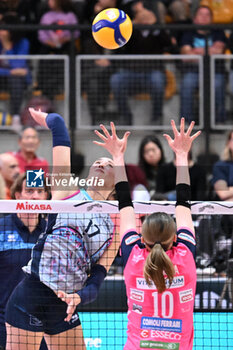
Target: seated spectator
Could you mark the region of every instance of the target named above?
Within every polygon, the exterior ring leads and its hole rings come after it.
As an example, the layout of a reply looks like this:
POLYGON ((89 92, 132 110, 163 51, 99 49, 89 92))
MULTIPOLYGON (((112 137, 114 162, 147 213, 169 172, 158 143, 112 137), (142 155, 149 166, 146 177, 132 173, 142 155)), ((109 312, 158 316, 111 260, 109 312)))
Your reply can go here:
POLYGON ((144 2, 146 7, 152 10, 158 17, 159 24, 160 23, 166 23, 166 15, 170 15, 175 23, 187 23, 189 19, 189 11, 190 1, 186 0, 145 0, 144 2))
MULTIPOLYGON (((64 86, 64 63, 60 60, 55 61, 53 60, 41 60, 39 65, 38 76, 38 88, 48 97, 52 99, 57 94, 63 92, 64 86)), ((41 17, 40 24, 48 25, 52 24, 67 25, 65 24, 74 25, 78 24, 78 19, 71 1, 69 0, 48 0, 49 11, 48 11, 41 17)), ((69 54, 69 49, 72 36, 71 31, 59 29, 57 30, 39 30, 39 40, 41 44, 40 53, 43 54, 69 54)), ((77 29, 73 34, 74 39, 78 38, 80 34, 77 29)))
POLYGON ((139 164, 140 168, 144 171, 148 185, 149 192, 151 197, 156 193, 157 189, 157 175, 159 167, 164 163, 164 153, 161 142, 156 136, 152 135, 148 135, 143 138, 140 144, 139 149, 139 164))
MULTIPOLYGON (((12 120, 12 125, 18 131, 21 125, 20 118, 20 110, 24 95, 24 91, 27 86, 31 81, 31 77, 27 62, 25 59, 10 59, 12 60, 4 59, 0 59, 0 91, 9 91, 10 95, 10 112, 13 117, 12 120)), ((14 31, 4 30, 0 29, 0 55, 25 55, 29 54, 29 41, 25 38, 22 37, 22 32, 16 30, 14 31)), ((20 23, 16 15, 7 12, 1 20, 1 24, 12 24, 16 25, 20 23)))
POLYGON ((21 23, 32 23, 36 21, 34 20, 37 16, 37 14, 38 6, 41 1, 42 0, 2 0, 0 3, 0 12, 3 16, 7 12, 15 12, 21 23))
MULTIPOLYGON (((48 0, 49 11, 44 14, 40 20, 40 24, 48 25, 53 24, 65 25, 66 24, 74 25, 78 23, 78 19, 75 13, 75 11, 70 0, 48 0)), ((55 50, 55 53, 62 53, 67 52, 68 45, 71 39, 71 32, 68 30, 64 30, 58 29, 60 30, 39 30, 39 39, 41 43, 45 46, 44 50, 48 53, 55 50)), ((74 38, 79 38, 79 31, 75 31, 74 38)))
MULTIPOLYGON (((45 0, 7 0, 10 5, 9 11, 12 11, 16 13, 20 21, 20 23, 27 24, 36 24, 39 22, 40 18, 40 9, 41 3, 45 0)), ((38 54, 38 50, 39 44, 38 38, 37 31, 26 31, 25 34, 28 39, 30 43, 30 53, 33 54, 38 54)))
POLYGON ((28 169, 36 170, 42 168, 46 174, 49 170, 49 165, 47 160, 41 157, 37 157, 36 152, 40 144, 40 141, 38 133, 36 129, 32 127, 26 127, 21 133, 19 137, 18 146, 19 144, 19 150, 16 152, 12 153, 17 160, 18 161, 20 173, 23 173, 28 169))
POLYGON ((9 153, 3 153, 1 154, 0 155, 0 173, 2 176, 4 180, 5 184, 5 199, 11 199, 11 196, 10 189, 14 181, 15 181, 19 174, 19 167, 17 159, 11 154, 9 153))
MULTIPOLYGON (((86 9, 87 9, 87 13, 89 17, 92 17, 94 13, 97 14, 103 10, 107 8, 116 8, 117 6, 117 0, 94 0, 96 1, 91 0, 89 1, 87 0, 86 9)), ((93 19, 95 16, 91 19, 91 23, 93 19)))
MULTIPOLYGON (((176 201, 175 185, 176 187, 176 172, 175 159, 172 162, 161 165, 158 170, 157 181, 157 192, 164 194, 168 200, 176 201)), ((206 200, 206 173, 203 167, 198 164, 192 160, 192 155, 190 151, 188 160, 189 164, 189 168, 191 187, 191 197, 192 201, 202 201, 206 200)))
MULTIPOLYGON (((151 94, 152 108, 151 124, 160 124, 162 120, 164 95, 166 83, 165 68, 162 60, 143 60, 131 61, 123 60, 118 62, 118 71, 111 76, 111 88, 118 107, 119 117, 119 124, 124 125, 132 125, 132 112, 130 109, 128 101, 130 95, 132 95, 143 92, 147 92, 151 94)), ((132 36, 129 42, 122 49, 117 50, 121 54, 126 54, 130 55, 134 54, 138 55, 161 54, 171 48, 171 41, 169 36, 164 30, 143 30, 134 28, 132 36)), ((156 23, 156 18, 153 12, 144 8, 140 11, 138 11, 134 18, 134 24, 152 24, 156 23)))
MULTIPOLYGON (((226 45, 226 39, 224 31, 215 29, 217 30, 200 30, 188 31, 184 33, 181 39, 181 48, 180 53, 186 55, 204 55, 205 53, 206 37, 208 41, 208 51, 209 55, 222 54, 224 53, 226 45)), ((182 66, 183 75, 181 81, 180 96, 181 94, 181 108, 180 115, 186 117, 187 122, 194 120, 198 121, 198 118, 195 112, 194 105, 194 93, 199 84, 198 63, 193 60, 184 60, 182 66)), ((225 108, 225 87, 226 83, 225 78, 225 69, 223 64, 218 59, 216 63, 215 80, 215 108, 216 122, 224 122, 226 117, 225 108)), ((208 25, 212 23, 212 19, 213 17, 211 9, 205 6, 199 6, 197 9, 193 19, 193 24, 208 25)))
MULTIPOLYGON (((140 0, 116 0, 116 7, 121 9, 127 13, 131 19, 134 19, 135 15, 139 12, 140 12, 143 7, 144 9, 144 1, 140 0)), ((103 1, 105 0, 101 0, 103 1)))
POLYGON ((222 155, 221 160, 215 163, 213 169, 213 176, 212 183, 217 196, 217 200, 229 201, 233 201, 233 129, 227 136, 226 144, 222 155))
POLYGON ((150 195, 147 189, 147 182, 145 174, 139 166, 131 164, 126 164, 126 170, 127 176, 129 183, 131 192, 131 196, 132 200, 141 201, 149 201, 150 199, 150 195))
MULTIPOLYGON (((40 235, 45 231, 46 225, 46 221, 41 214, 35 213, 13 213, 0 219, 0 278, 2 286, 0 290, 0 349, 5 349, 6 343, 5 314, 5 308, 8 300, 13 290, 25 276, 25 274, 22 269, 30 260, 32 248, 37 241, 40 235)), ((12 185, 11 190, 11 195, 12 199, 25 200, 44 200, 48 198, 48 188, 34 188, 26 189, 26 174, 21 174, 12 185)), ((46 345, 43 340, 40 350, 44 350, 47 349, 46 345)))

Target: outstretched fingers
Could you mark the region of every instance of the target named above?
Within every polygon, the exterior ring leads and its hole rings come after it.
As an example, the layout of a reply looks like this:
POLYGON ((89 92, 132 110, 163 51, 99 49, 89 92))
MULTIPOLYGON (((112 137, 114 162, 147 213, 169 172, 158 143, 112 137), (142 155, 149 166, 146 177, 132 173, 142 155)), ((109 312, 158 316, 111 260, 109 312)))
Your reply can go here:
POLYGON ((190 124, 186 133, 187 136, 190 136, 191 133, 195 124, 195 123, 193 120, 190 124))
POLYGON ((102 143, 98 141, 93 141, 94 144, 98 146, 104 147, 105 145, 105 143, 102 143))
POLYGON ((183 116, 180 121, 180 133, 183 134, 184 134, 185 124, 185 119, 183 116))
POLYGON ((165 137, 169 145, 173 140, 168 134, 163 134, 163 137, 165 137))
POLYGON ((125 152, 127 145, 127 141, 130 134, 130 132, 128 131, 126 132, 125 133, 122 139, 122 151, 125 152))
POLYGON ((106 127, 102 124, 100 124, 100 127, 104 133, 107 139, 110 138, 110 135, 106 127))
POLYGON ((107 138, 101 133, 97 130, 94 130, 95 133, 102 141, 106 142, 107 140, 107 138))
MULTIPOLYGON (((95 133, 102 141, 107 142, 111 137, 111 136, 106 127, 102 124, 100 124, 100 128, 101 128, 104 134, 104 135, 97 130, 94 130, 95 133)), ((112 137, 115 138, 117 137, 116 132, 115 126, 113 122, 111 122, 110 125, 111 127, 112 137)), ((94 143, 100 145, 104 145, 102 144, 96 143, 96 141, 94 141, 94 143)))
POLYGON ((201 133, 201 131, 196 132, 193 136, 192 134, 191 139, 192 141, 196 139, 201 133))
POLYGON ((171 122, 172 129, 175 137, 179 135, 179 133, 176 127, 175 121, 172 119, 171 122))
POLYGON ((112 135, 115 139, 117 137, 116 132, 115 124, 112 122, 110 122, 111 132, 112 130, 112 135))
POLYGON ((126 131, 123 137, 123 140, 126 141, 127 141, 128 138, 131 133, 129 132, 131 131, 127 131, 127 133, 126 131))

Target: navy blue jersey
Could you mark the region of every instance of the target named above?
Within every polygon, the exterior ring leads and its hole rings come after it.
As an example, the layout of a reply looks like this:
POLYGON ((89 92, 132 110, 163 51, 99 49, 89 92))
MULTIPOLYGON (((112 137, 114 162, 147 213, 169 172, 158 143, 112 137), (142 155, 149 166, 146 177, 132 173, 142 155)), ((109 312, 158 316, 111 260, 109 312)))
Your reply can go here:
POLYGON ((0 279, 1 283, 0 294, 0 345, 5 346, 5 339, 6 335, 5 330, 5 322, 4 318, 6 304, 12 292, 18 283, 25 277, 25 274, 21 268, 27 264, 31 257, 31 252, 32 248, 37 241, 41 233, 45 231, 46 225, 46 219, 40 218, 38 225, 31 234, 28 229, 18 217, 17 214, 10 214, 0 219, 0 279))
MULTIPOLYGON (((199 31, 194 30, 192 31, 185 31, 181 38, 181 47, 187 45, 192 47, 193 48, 205 48, 206 36, 207 35, 197 32, 199 31)), ((207 41, 208 39, 208 47, 210 47, 216 42, 221 42, 226 44, 227 40, 225 34, 223 30, 211 30, 210 32, 209 30, 207 41)), ((193 62, 184 61, 184 63, 182 66, 182 71, 186 72, 187 71, 198 72, 198 70, 197 65, 193 62)), ((225 71, 225 66, 222 60, 216 60, 215 68, 215 72, 218 73, 224 73, 225 71)))
MULTIPOLYGON (((114 225, 109 214, 97 213, 86 213, 69 213, 49 214, 47 231, 38 241, 32 252, 32 258, 28 264, 22 270, 37 277, 42 282, 54 291, 62 290, 68 293, 73 293, 83 288, 90 272, 91 266, 96 263, 111 243, 114 231, 114 225)), ((85 190, 80 190, 68 198, 68 200, 76 200, 80 201, 92 200, 85 190)))
POLYGON ((228 186, 233 186, 233 162, 231 161, 219 161, 215 163, 213 169, 213 173, 212 184, 215 185, 215 184, 218 180, 222 180, 226 182, 228 186))

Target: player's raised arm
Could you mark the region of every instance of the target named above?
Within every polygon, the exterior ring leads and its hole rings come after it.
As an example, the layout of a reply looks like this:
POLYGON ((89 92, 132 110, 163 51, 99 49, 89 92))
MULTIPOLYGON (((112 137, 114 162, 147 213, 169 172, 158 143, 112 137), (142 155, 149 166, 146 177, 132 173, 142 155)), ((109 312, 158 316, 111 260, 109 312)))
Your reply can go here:
POLYGON ((171 121, 172 131, 173 129, 174 138, 172 139, 169 135, 165 134, 164 135, 171 149, 174 151, 175 155, 177 173, 176 178, 176 191, 177 195, 176 212, 176 216, 177 230, 184 226, 194 232, 193 222, 191 214, 189 201, 191 200, 190 181, 189 169, 188 164, 188 154, 191 148, 193 141, 201 134, 200 130, 191 136, 192 131, 195 123, 193 121, 189 126, 187 132, 185 132, 185 120, 186 119, 182 118, 180 124, 180 130, 178 131, 176 126, 174 120, 171 121))
MULTIPOLYGON (((120 230, 122 236, 126 230, 130 228, 135 230, 135 217, 133 208, 125 169, 124 156, 127 144, 127 140, 130 133, 126 132, 121 140, 118 136, 117 137, 114 123, 111 123, 111 135, 104 125, 100 125, 103 132, 103 134, 96 130, 95 131, 96 135, 100 137, 103 142, 94 141, 95 144, 103 147, 112 155, 114 163, 115 181, 116 192, 119 198, 119 204, 121 221, 120 230)), ((63 291, 58 291, 57 296, 67 303, 67 316, 65 321, 69 322, 76 307, 79 303, 86 304, 91 302, 96 299, 101 285, 118 251, 120 243, 119 234, 116 233, 110 247, 106 250, 97 263, 92 266, 88 279, 84 288, 72 294, 68 294, 63 291)))
POLYGON ((127 146, 127 139, 131 132, 126 132, 121 139, 117 136, 115 126, 113 122, 111 122, 111 135, 108 131, 105 126, 101 124, 100 126, 103 132, 103 134, 96 130, 95 131, 96 134, 103 142, 94 141, 95 144, 103 147, 112 155, 114 164, 115 180, 115 187, 119 203, 120 215, 120 232, 121 238, 128 229, 136 230, 136 226, 134 210, 131 199, 129 186, 126 173, 125 168, 124 154, 127 146))
MULTIPOLYGON (((70 137, 63 118, 57 113, 52 113, 48 114, 40 111, 33 108, 29 108, 29 111, 34 120, 40 125, 46 127, 50 129, 52 133, 53 143, 53 173, 56 180, 59 180, 61 174, 70 174, 70 166, 71 168, 70 159, 70 137)), ((60 199, 64 198, 69 195, 73 191, 64 191, 59 190, 55 186, 52 190, 52 199, 60 199)))

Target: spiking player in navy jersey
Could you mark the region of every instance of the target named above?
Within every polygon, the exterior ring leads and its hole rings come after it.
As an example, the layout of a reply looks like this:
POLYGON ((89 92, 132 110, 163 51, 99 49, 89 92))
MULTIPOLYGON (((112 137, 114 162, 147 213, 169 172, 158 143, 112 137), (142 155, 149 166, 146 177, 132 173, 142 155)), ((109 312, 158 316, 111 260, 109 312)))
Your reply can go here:
MULTIPOLYGON (((6 343, 5 314, 5 308, 9 297, 14 289, 25 276, 21 268, 31 259, 31 251, 41 234, 45 231, 47 221, 38 214, 18 214, 14 213, 1 218, 0 221, 0 279, 1 283, 0 294, 0 350, 5 349, 6 343)), ((48 193, 42 188, 28 189, 25 187, 26 183, 26 175, 22 174, 17 179, 13 185, 12 190, 12 198, 32 200, 47 199, 48 193)), ((43 350, 47 349, 45 342, 39 350, 43 350)))
MULTIPOLYGON (((85 349, 85 345, 80 320, 76 308, 80 302, 85 303, 93 300, 115 256, 119 244, 118 235, 114 237, 114 246, 107 250, 113 235, 114 226, 109 215, 87 213, 83 216, 78 214, 74 215, 57 214, 49 216, 48 230, 39 240, 33 250, 31 262, 23 269, 28 275, 14 291, 8 302, 6 313, 7 331, 8 339, 7 350, 25 350, 25 338, 27 345, 27 350, 33 350, 37 349, 43 335, 50 349, 65 350, 85 349), (25 336, 19 339, 19 335, 25 336), (85 285, 84 289, 80 290, 85 285)), ((41 125, 50 127, 53 137, 53 165, 56 173, 70 173, 70 145, 69 136, 62 117, 56 114, 48 114, 30 108, 33 118, 41 125)), ((90 199, 99 200, 107 199, 113 193, 115 180, 114 162, 109 158, 99 158, 90 169, 89 177, 94 175, 103 180, 105 186, 99 187, 90 187, 85 191, 81 191, 75 194, 71 191, 52 191, 52 199, 64 199, 64 198, 80 200, 90 199)), ((125 133, 124 137, 118 141, 126 147, 127 139, 129 133, 125 133)))

